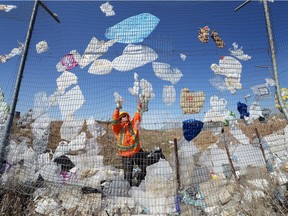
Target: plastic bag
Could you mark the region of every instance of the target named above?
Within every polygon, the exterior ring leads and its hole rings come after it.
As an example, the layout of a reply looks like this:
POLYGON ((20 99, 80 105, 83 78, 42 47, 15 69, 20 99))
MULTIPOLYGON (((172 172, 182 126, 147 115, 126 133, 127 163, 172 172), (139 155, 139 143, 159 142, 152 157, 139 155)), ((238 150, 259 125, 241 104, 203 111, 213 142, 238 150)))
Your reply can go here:
POLYGON ((130 17, 111 27, 106 30, 105 36, 110 39, 115 40, 119 43, 128 43, 126 44, 134 43, 138 43, 142 42, 145 38, 149 36, 151 32, 155 29, 159 22, 159 18, 151 14, 147 13, 143 13, 138 15, 130 17))

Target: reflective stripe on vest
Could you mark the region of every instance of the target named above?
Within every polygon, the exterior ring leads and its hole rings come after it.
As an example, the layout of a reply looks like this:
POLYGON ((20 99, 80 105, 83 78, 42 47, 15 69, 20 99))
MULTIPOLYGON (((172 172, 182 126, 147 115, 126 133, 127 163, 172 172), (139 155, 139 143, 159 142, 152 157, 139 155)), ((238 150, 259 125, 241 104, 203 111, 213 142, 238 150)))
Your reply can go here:
POLYGON ((119 144, 117 144, 117 145, 119 149, 124 151, 131 150, 137 147, 139 143, 139 138, 136 138, 136 134, 132 127, 130 128, 131 130, 132 137, 135 142, 135 143, 129 146, 125 146, 123 145, 124 141, 124 137, 125 133, 124 132, 124 128, 121 128, 120 133, 119 144))

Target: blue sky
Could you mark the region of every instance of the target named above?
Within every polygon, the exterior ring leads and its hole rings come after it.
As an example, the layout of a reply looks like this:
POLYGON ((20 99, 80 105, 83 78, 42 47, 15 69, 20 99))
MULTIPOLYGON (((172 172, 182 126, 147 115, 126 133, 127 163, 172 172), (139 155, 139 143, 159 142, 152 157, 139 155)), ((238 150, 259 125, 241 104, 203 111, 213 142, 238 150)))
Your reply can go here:
MULTIPOLYGON (((248 4, 237 12, 233 12, 243 1, 111 1, 116 15, 107 18, 100 9, 100 5, 106 1, 43 1, 54 13, 58 14, 61 24, 57 23, 40 7, 38 13, 23 76, 20 93, 16 109, 24 113, 33 107, 35 93, 42 91, 46 92, 49 97, 57 88, 56 79, 62 74, 57 71, 55 66, 64 55, 75 49, 82 55, 92 37, 102 40, 109 41, 105 36, 106 29, 129 17, 143 13, 149 13, 161 19, 158 25, 152 32, 141 44, 152 48, 159 56, 156 61, 169 64, 174 68, 180 69, 183 75, 180 81, 174 85, 177 94, 175 103, 169 106, 164 104, 162 98, 162 90, 164 85, 171 85, 171 83, 160 79, 154 75, 151 63, 127 72, 121 72, 114 70, 108 75, 93 75, 88 73, 88 66, 83 69, 78 67, 71 70, 78 78, 78 83, 85 98, 85 104, 76 113, 78 118, 93 116, 99 120, 109 119, 115 107, 113 92, 117 91, 124 99, 124 109, 134 113, 136 106, 136 98, 128 92, 128 88, 133 86, 135 71, 139 77, 148 80, 153 86, 155 98, 149 102, 149 112, 145 113, 144 118, 151 128, 157 128, 163 121, 180 122, 187 119, 194 119, 203 120, 204 113, 208 111, 210 97, 214 94, 228 101, 228 109, 232 110, 239 116, 236 105, 238 101, 245 102, 244 96, 251 94, 247 102, 250 106, 254 100, 254 95, 250 88, 255 85, 264 84, 266 78, 270 77, 269 71, 264 68, 257 68, 256 65, 264 65, 272 68, 262 2, 254 1, 248 4), (234 96, 228 91, 220 92, 209 83, 209 79, 216 76, 210 68, 210 64, 218 63, 220 56, 230 56, 229 48, 232 48, 232 42, 238 43, 248 55, 253 57, 247 61, 240 61, 242 65, 242 71, 241 82, 243 87, 234 96), (192 91, 204 91, 206 95, 205 103, 200 114, 183 115, 179 103, 180 92, 182 88, 188 88, 192 91), (198 33, 198 28, 208 25, 211 30, 216 30, 224 41, 226 45, 221 49, 217 48, 212 39, 206 44, 202 43, 197 39, 198 33), (41 54, 36 53, 35 44, 44 39, 48 42, 49 50, 41 54), (185 61, 180 60, 180 52, 187 56, 185 61)), ((0 20, 1 26, 5 33, 0 35, 0 55, 10 52, 13 48, 18 46, 17 41, 24 42, 34 1, 14 2, 4 1, 0 4, 7 4, 16 5, 17 8, 7 13, 0 10, 0 20)), ((278 68, 281 87, 288 87, 287 74, 287 43, 288 21, 286 17, 288 3, 283 1, 276 1, 269 4, 276 48, 278 68)), ((7 62, 0 64, 0 85, 5 94, 6 102, 10 103, 19 63, 21 58, 17 56, 7 62)), ((116 43, 101 58, 111 60, 120 55, 127 44, 116 43)), ((274 102, 272 97, 259 101, 263 108, 267 107, 274 109, 274 102)), ((57 107, 50 110, 51 114, 55 118, 59 117, 59 111, 57 107)))

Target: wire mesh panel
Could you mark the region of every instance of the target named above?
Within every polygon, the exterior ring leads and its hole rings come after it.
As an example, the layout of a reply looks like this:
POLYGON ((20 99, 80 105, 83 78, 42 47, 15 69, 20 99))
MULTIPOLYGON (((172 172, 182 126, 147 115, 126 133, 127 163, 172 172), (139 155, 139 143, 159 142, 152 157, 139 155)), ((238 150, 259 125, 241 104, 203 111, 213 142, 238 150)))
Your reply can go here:
POLYGON ((34 3, 29 1, 0 4, 0 19, 6 34, 1 34, 0 73, 0 125, 1 149, 4 156, 1 174, 1 201, 3 214, 55 215, 243 215, 286 214, 287 155, 287 120, 279 99, 287 110, 287 24, 286 14, 288 3, 279 1, 268 3, 273 32, 273 41, 269 40, 263 6, 263 2, 254 1, 235 11, 241 1, 114 1, 110 2, 88 1, 50 1, 39 3, 34 26, 28 26, 34 3), (19 75, 27 31, 31 33, 27 55, 22 76, 19 75), (276 49, 276 58, 273 65, 270 47, 272 41, 276 49), (15 83, 21 79, 19 96, 15 97, 15 83), (9 109, 13 100, 18 100, 14 115, 9 109), (14 117, 11 129, 7 123, 10 116, 14 117), (277 100, 277 89, 282 93, 277 100), (3 140, 7 131, 9 136, 7 140, 3 140), (278 71, 278 80, 274 79, 278 71))

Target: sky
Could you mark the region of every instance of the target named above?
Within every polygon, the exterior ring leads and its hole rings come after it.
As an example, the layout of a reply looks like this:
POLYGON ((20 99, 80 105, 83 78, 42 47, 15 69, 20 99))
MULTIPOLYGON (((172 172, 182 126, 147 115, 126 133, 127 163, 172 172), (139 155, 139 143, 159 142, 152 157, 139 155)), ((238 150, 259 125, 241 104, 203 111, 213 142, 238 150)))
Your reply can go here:
MULTIPOLYGON (((60 23, 56 22, 43 8, 39 7, 27 57, 16 110, 23 114, 34 106, 34 97, 37 92, 45 92, 48 96, 54 93, 57 87, 56 80, 62 73, 56 70, 56 65, 64 55, 75 49, 82 55, 92 37, 106 41, 111 40, 104 35, 107 29, 128 18, 143 13, 149 13, 157 17, 160 21, 154 30, 141 42, 134 44, 150 47, 159 55, 155 61, 169 64, 173 69, 178 68, 184 76, 177 83, 173 84, 156 76, 152 68, 151 62, 137 68, 124 72, 113 69, 110 74, 100 75, 88 74, 89 65, 84 68, 76 67, 68 71, 77 76, 79 86, 85 99, 85 104, 74 113, 77 118, 88 118, 92 116, 100 121, 110 119, 115 107, 113 92, 118 92, 124 99, 123 109, 129 111, 132 115, 136 112, 137 98, 129 93, 128 88, 133 87, 134 73, 138 74, 139 80, 144 79, 152 84, 155 97, 149 101, 149 111, 143 115, 143 124, 152 129, 158 129, 162 127, 164 122, 181 122, 188 119, 195 119, 203 121, 205 114, 210 108, 210 97, 214 95, 227 100, 227 109, 231 110, 239 116, 237 109, 237 101, 244 102, 249 106, 256 100, 251 89, 254 85, 265 84, 265 78, 271 78, 272 65, 264 14, 262 2, 253 1, 234 13, 234 11, 243 1, 113 1, 109 2, 113 7, 115 16, 106 16, 99 7, 107 1, 43 1, 50 10, 58 15, 60 23), (239 60, 242 66, 241 83, 243 89, 238 89, 234 95, 229 91, 221 92, 211 85, 209 80, 215 78, 215 74, 210 68, 211 64, 219 64, 220 56, 231 56, 229 50, 234 42, 243 47, 244 53, 252 57, 246 61, 239 60), (205 92, 205 102, 200 112, 195 114, 183 114, 180 105, 180 92, 184 87, 194 92, 201 91, 205 92), (224 48, 218 48, 209 35, 209 43, 203 43, 198 40, 198 29, 208 25, 211 30, 216 30, 225 43, 224 48), (170 105, 164 104, 162 96, 163 86, 174 86, 176 91, 175 102, 170 105), (40 54, 36 53, 36 44, 43 40, 47 41, 49 47, 48 51, 40 54), (187 55, 184 62, 180 57, 180 53, 187 55), (252 95, 245 100, 245 96, 252 95)), ((24 43, 34 3, 33 1, 0 1, 0 4, 14 5, 18 7, 8 12, 0 11, 0 23, 4 32, 0 36, 0 55, 7 54, 14 48, 18 46, 18 41, 24 43)), ((288 87, 287 70, 287 45, 288 21, 286 17, 288 2, 276 1, 268 3, 270 9, 274 40, 277 53, 277 63, 281 87, 288 87)), ((5 63, 0 63, 0 85, 5 95, 6 102, 11 104, 11 100, 21 57, 15 56, 5 63)), ((111 61, 121 55, 127 44, 116 42, 106 53, 99 58, 111 61)), ((273 96, 259 101, 262 108, 267 107, 275 112, 273 96)), ((60 111, 58 106, 49 109, 52 118, 61 118, 60 111)), ((275 88, 271 87, 272 95, 275 88)), ((224 75, 219 76, 224 79, 224 75)))

